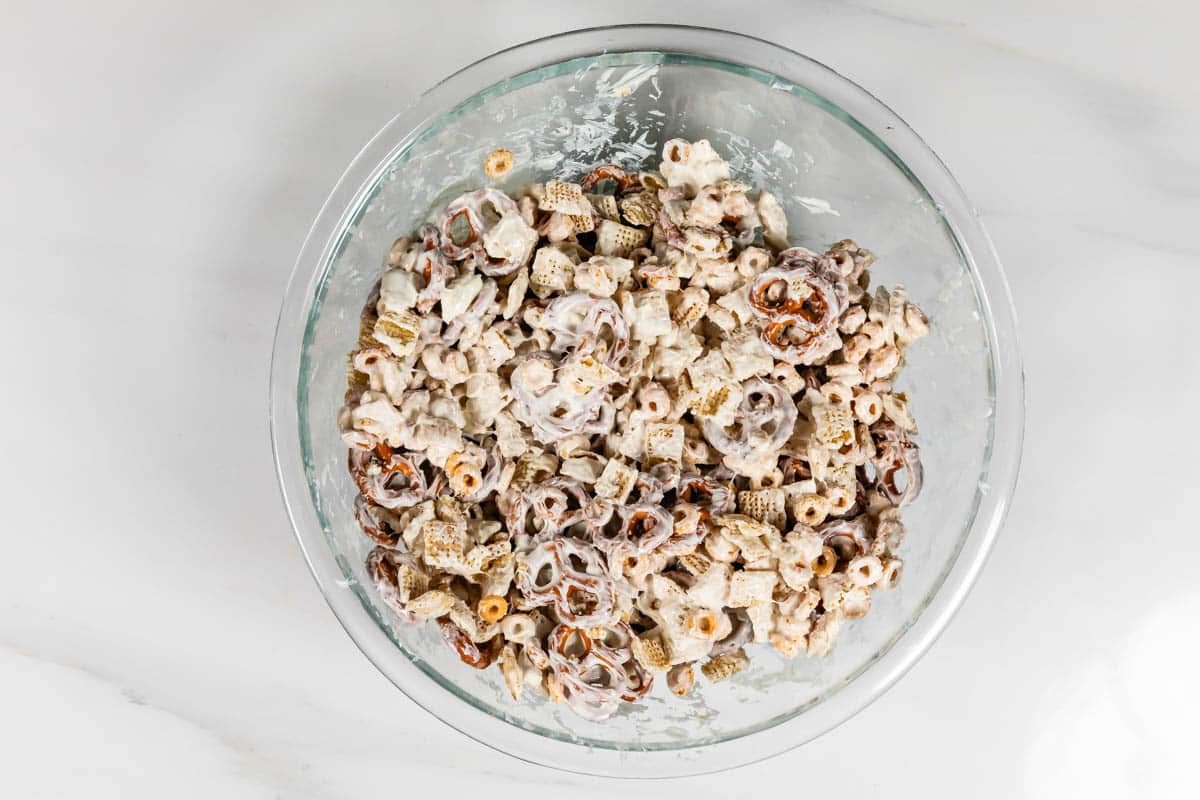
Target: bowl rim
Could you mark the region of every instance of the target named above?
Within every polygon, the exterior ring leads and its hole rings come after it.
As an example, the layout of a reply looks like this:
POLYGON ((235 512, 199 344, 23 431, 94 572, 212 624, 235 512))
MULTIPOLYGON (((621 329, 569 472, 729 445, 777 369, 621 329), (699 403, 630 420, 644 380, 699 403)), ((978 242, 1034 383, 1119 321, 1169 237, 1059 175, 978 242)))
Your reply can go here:
POLYGON ((288 282, 277 322, 270 370, 269 411, 273 454, 283 502, 306 562, 334 615, 365 656, 409 698, 442 721, 484 745, 529 762, 580 773, 620 777, 674 777, 718 771, 758 761, 788 751, 838 726, 882 695, 924 655, 955 614, 980 573, 1009 508, 1021 461, 1024 408, 1024 382, 1012 299, 998 256, 974 208, 941 159, 894 111, 857 84, 823 64, 780 45, 740 33, 681 25, 633 24, 572 30, 514 45, 477 60, 435 84, 394 117, 363 147, 336 183, 309 230, 288 282), (816 705, 774 726, 703 746, 653 750, 605 750, 535 733, 482 710, 437 683, 407 659, 396 659, 396 646, 346 586, 346 565, 329 547, 311 497, 301 444, 302 353, 308 321, 319 304, 319 290, 344 233, 389 165, 431 124, 475 97, 518 76, 569 60, 643 51, 713 59, 779 77, 781 88, 812 94, 844 112, 934 203, 972 278, 990 348, 993 408, 990 442, 978 491, 975 515, 953 561, 908 624, 877 657, 816 705), (877 134, 886 129, 886 144, 877 134))

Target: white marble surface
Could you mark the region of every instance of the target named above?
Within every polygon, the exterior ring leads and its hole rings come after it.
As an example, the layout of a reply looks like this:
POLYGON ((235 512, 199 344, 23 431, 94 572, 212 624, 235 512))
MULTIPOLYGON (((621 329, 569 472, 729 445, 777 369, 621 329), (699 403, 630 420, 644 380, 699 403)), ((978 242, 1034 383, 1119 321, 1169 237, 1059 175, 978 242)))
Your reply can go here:
POLYGON ((959 0, 762 3, 760 13, 730 16, 731 3, 594 3, 433 3, 405 13, 401 4, 208 3, 5 3, 0 26, 0 257, 4 503, 0 504, 0 795, 7 797, 348 797, 372 794, 525 797, 534 789, 572 797, 726 797, 752 786, 772 793, 957 797, 1193 797, 1197 646, 1200 470, 1195 417, 1200 377, 1191 317, 1200 286, 1200 99, 1195 7, 1173 0, 965 2, 959 0), (358 146, 418 90, 481 54, 559 29, 640 19, 690 21, 768 37, 819 58, 873 90, 911 123, 948 162, 980 209, 1006 262, 1021 320, 1028 378, 1028 433, 1024 472, 1007 527, 979 584, 943 638, 907 677, 867 711, 806 748, 750 768, 683 782, 620 785, 523 765, 467 740, 415 708, 358 653, 325 606, 294 543, 274 485, 265 415, 266 376, 274 314, 295 253, 326 192, 358 146))

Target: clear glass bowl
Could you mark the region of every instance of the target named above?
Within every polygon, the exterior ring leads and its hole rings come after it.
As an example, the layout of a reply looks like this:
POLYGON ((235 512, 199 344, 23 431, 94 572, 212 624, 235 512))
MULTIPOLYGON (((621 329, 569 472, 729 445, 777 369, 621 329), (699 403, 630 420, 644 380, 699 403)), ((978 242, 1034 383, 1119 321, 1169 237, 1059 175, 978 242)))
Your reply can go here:
POLYGON ((296 534, 321 589, 343 626, 371 661, 413 700, 466 735, 520 758, 577 772, 646 777, 692 774, 748 763, 792 748, 830 729, 867 705, 909 668, 943 629, 977 576, 1006 512, 1019 464, 1023 417, 1022 377, 1011 300, 995 253, 967 199, 943 164, 905 123, 866 91, 822 65, 771 43, 714 30, 669 26, 627 26, 573 32, 520 45, 477 62, 432 88, 379 132, 352 163, 329 197, 305 242, 283 301, 270 373, 272 429, 279 479, 296 534), (352 518, 353 487, 334 420, 344 392, 346 357, 358 336, 358 316, 391 243, 460 191, 488 183, 481 169, 488 152, 503 145, 516 155, 516 167, 503 185, 510 188, 554 175, 579 174, 598 162, 656 166, 662 142, 672 137, 707 138, 731 161, 738 176, 774 191, 787 205, 794 242, 820 250, 838 239, 850 237, 877 252, 876 283, 904 283, 932 320, 932 335, 914 346, 900 384, 912 395, 926 477, 924 494, 906 513, 905 574, 898 589, 877 594, 870 615, 848 626, 830 658, 787 661, 766 647, 754 648, 750 670, 679 700, 660 683, 650 697, 604 722, 588 721, 546 701, 516 704, 509 699, 496 670, 476 671, 462 664, 431 627, 396 624, 364 579, 362 562, 370 546, 352 518))

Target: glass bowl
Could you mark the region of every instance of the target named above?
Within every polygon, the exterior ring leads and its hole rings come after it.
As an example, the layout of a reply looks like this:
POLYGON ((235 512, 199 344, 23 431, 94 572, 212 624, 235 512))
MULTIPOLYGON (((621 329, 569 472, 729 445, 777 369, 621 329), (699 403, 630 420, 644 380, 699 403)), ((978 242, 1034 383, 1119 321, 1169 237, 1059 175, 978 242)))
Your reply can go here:
POLYGON ((583 773, 651 777, 707 772, 751 762, 797 746, 837 725, 875 699, 925 652, 961 603, 985 560, 1008 506, 1019 464, 1023 414, 1022 377, 1011 302, 998 259, 971 206, 944 165, 904 122, 866 91, 821 64, 768 42, 717 30, 640 25, 570 32, 507 49, 467 67, 425 93, 370 140, 334 188, 307 237, 284 297, 274 346, 270 405, 276 463, 287 509, 313 574, 338 619, 368 658, 412 700, 473 739, 525 760, 583 773), (355 491, 334 421, 343 396, 347 353, 356 346, 359 314, 392 242, 461 191, 490 183, 481 169, 487 154, 498 146, 510 148, 517 160, 503 187, 583 172, 597 162, 656 167, 662 142, 673 137, 710 139, 743 179, 776 192, 788 209, 793 242, 819 250, 842 238, 852 238, 876 252, 875 283, 903 283, 931 320, 932 334, 911 348, 900 386, 911 393, 926 474, 923 495, 906 512, 905 573, 898 589, 877 594, 869 615, 848 625, 829 658, 785 660, 768 647, 753 648, 751 669, 722 684, 704 684, 687 699, 675 698, 660 681, 649 698, 600 723, 545 701, 512 703, 496 670, 477 671, 462 664, 433 627, 397 623, 364 579, 363 560, 370 547, 352 517, 355 491))

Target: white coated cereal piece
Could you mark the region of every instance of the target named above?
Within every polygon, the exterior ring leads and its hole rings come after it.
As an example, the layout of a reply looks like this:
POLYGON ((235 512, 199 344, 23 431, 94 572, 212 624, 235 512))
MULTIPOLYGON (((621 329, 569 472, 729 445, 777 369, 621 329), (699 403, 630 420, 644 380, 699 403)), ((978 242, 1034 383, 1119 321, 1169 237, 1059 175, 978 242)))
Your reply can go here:
POLYGON ((852 583, 858 586, 872 587, 879 582, 883 575, 883 564, 879 558, 873 555, 864 555, 851 560, 846 569, 846 573, 852 583))
POLYGON ((645 245, 649 235, 645 229, 626 226, 606 219, 601 221, 596 231, 596 248, 598 253, 605 256, 613 256, 627 258, 634 250, 645 245))
POLYGON ((350 418, 353 429, 366 433, 394 447, 404 446, 404 439, 405 418, 386 395, 369 392, 364 392, 359 405, 351 409, 350 418))
POLYGON ((483 278, 475 272, 459 276, 449 283, 443 291, 440 301, 441 305, 441 316, 444 321, 449 322, 456 320, 471 304, 479 294, 483 287, 483 278))
POLYGON ((603 473, 607 460, 604 456, 596 453, 585 453, 563 459, 559 472, 563 475, 572 478, 586 485, 595 484, 603 473))
POLYGON ((753 633, 752 641, 759 644, 768 642, 774 627, 775 608, 771 600, 756 600, 746 607, 746 612, 751 622, 753 633))
POLYGON ((390 311, 379 316, 373 328, 373 337, 385 346, 396 356, 403 359, 415 351, 422 327, 421 318, 410 310, 390 311))
POLYGON ((497 662, 503 678, 505 685, 514 701, 520 702, 522 693, 525 686, 525 674, 516 651, 516 646, 511 642, 506 642, 501 649, 497 662))
POLYGON ((853 400, 854 388, 838 382, 830 381, 819 386, 820 398, 809 395, 814 405, 822 402, 822 398, 829 403, 849 408, 853 400))
POLYGON ((672 398, 665 388, 659 383, 651 381, 645 384, 637 390, 636 397, 638 410, 647 421, 657 421, 666 418, 672 406, 672 398))
POLYGON ((754 318, 754 313, 750 306, 749 283, 718 297, 716 305, 729 309, 737 319, 739 324, 745 325, 754 318))
POLYGON ((622 312, 629 322, 631 331, 631 337, 636 340, 651 341, 672 331, 672 324, 665 291, 646 289, 634 292, 623 292, 618 295, 622 312))
POLYGON ((581 397, 592 396, 596 390, 620 380, 620 373, 603 363, 590 356, 569 358, 559 367, 556 377, 558 385, 581 397))
POLYGON ((404 270, 394 269, 384 273, 380 285, 380 297, 376 307, 379 313, 406 311, 414 307, 417 300, 418 291, 416 274, 404 270))
POLYGON ((668 293, 668 300, 671 311, 672 322, 677 326, 683 328, 691 328, 703 318, 707 310, 709 302, 709 293, 703 288, 690 286, 679 292, 668 293))
MULTIPOLYGON (((655 191, 646 191, 627 195, 621 198, 618 204, 621 215, 631 226, 648 227, 653 225, 657 217, 661 204, 655 191)), ((612 217, 605 217, 612 220, 612 217)))
POLYGON ((368 376, 371 391, 385 393, 394 404, 400 404, 412 375, 412 369, 393 358, 385 348, 377 347, 369 347, 355 352, 352 359, 355 370, 368 376))
POLYGON ((633 269, 633 262, 626 258, 603 256, 595 256, 574 266, 573 280, 575 288, 587 292, 594 297, 603 298, 611 297, 633 269))
POLYGON ((877 588, 894 588, 899 582, 902 573, 903 563, 901 559, 895 558, 887 558, 882 561, 882 574, 877 584, 877 588))
POLYGON ((631 650, 637 662, 650 673, 662 673, 671 668, 672 662, 666 645, 656 630, 645 634, 634 637, 631 642, 631 650))
POLYGON ((446 459, 453 453, 462 450, 462 430, 466 420, 456 423, 448 419, 423 414, 417 421, 411 442, 413 450, 424 452, 430 461, 440 467, 444 465, 446 459))
MULTIPOLYGON (((697 268, 690 284, 707 288, 712 296, 722 296, 732 291, 741 284, 742 278, 738 272, 735 263, 725 259, 725 253, 719 251, 720 243, 713 233, 707 237, 692 235, 693 246, 697 248, 708 247, 717 247, 718 251, 701 250, 697 249, 690 252, 697 258, 697 268)), ((689 229, 690 233, 696 229, 689 229)))
POLYGON ((530 285, 534 293, 540 298, 544 299, 555 293, 564 293, 572 290, 575 261, 562 250, 553 246, 545 246, 538 249, 534 259, 530 276, 530 285))
POLYGON ((681 186, 694 195, 703 187, 717 184, 730 178, 730 167, 714 150, 708 140, 704 139, 691 143, 681 139, 672 139, 665 143, 663 149, 663 160, 660 165, 660 170, 669 187, 681 186))
POLYGON ((785 494, 780 488, 768 488, 755 490, 744 490, 737 493, 737 503, 738 511, 758 521, 772 526, 781 531, 786 527, 786 519, 785 494))
POLYGON ((508 323, 491 325, 480 337, 479 345, 486 352, 491 364, 497 367, 503 364, 515 356, 516 348, 510 339, 511 335, 511 330, 508 323))
POLYGON ((466 401, 463 408, 465 427, 472 433, 485 433, 489 431, 499 413, 508 406, 512 399, 511 392, 496 374, 491 372, 485 372, 470 375, 465 383, 466 401))
MULTIPOLYGON (((729 606, 730 584, 734 573, 729 563, 720 561, 712 560, 704 571, 697 575, 692 585, 687 589, 686 593, 691 602, 701 607, 717 609, 729 606)), ((699 559, 703 556, 694 556, 699 559)))
POLYGON ((823 447, 835 449, 854 444, 853 416, 848 406, 828 402, 814 403, 811 408, 815 426, 813 435, 816 442, 823 447))
POLYGON ((465 382, 470 374, 466 356, 463 352, 438 344, 433 344, 425 347, 421 352, 420 359, 422 365, 430 377, 435 380, 444 382, 448 386, 453 386, 465 382))
POLYGON ((756 603, 769 603, 778 580, 778 576, 776 572, 769 570, 740 570, 733 573, 730 580, 728 607, 749 607, 756 603))
POLYGON ((544 184, 544 194, 539 203, 541 209, 575 215, 592 215, 592 206, 583 195, 582 187, 576 184, 553 179, 544 184))
POLYGON ((766 541, 770 537, 779 535, 774 527, 745 515, 733 514, 726 514, 715 518, 714 522, 719 525, 723 536, 738 548, 744 560, 752 561, 770 557, 772 552, 766 541))
POLYGON ((736 330, 721 342, 720 349, 728 362, 734 379, 740 382, 754 376, 768 375, 774 367, 775 361, 767 351, 757 330, 748 326, 736 330))
POLYGON ((826 375, 829 380, 839 382, 851 386, 861 384, 865 381, 861 370, 857 364, 843 363, 840 364, 826 364, 825 369, 826 375))
POLYGON ((422 527, 422 535, 424 547, 423 559, 428 566, 451 574, 470 575, 474 572, 466 561, 466 550, 470 543, 465 522, 453 523, 434 519, 426 522, 422 527))
POLYGON ((788 231, 788 221, 785 213, 777 198, 770 192, 762 190, 756 202, 755 208, 763 226, 764 231, 763 236, 765 243, 776 250, 782 250, 788 247, 787 235, 788 231))
POLYGON ((647 466, 662 462, 681 464, 682 458, 684 437, 683 426, 679 424, 651 422, 646 424, 645 443, 645 462, 647 466))
POLYGON ((659 338, 652 351, 649 366, 649 372, 657 380, 676 381, 687 367, 703 354, 705 348, 702 340, 688 328, 675 327, 667 334, 659 338))
POLYGON ((484 249, 488 256, 497 260, 506 261, 521 267, 527 264, 538 239, 538 233, 517 213, 509 212, 504 214, 496 224, 483 233, 482 240, 484 249))
POLYGON ((852 305, 842 315, 839 322, 838 328, 843 334, 850 335, 856 334, 867 320, 867 312, 865 308, 859 305, 852 305))
POLYGON ((501 633, 510 641, 521 644, 536 636, 536 623, 530 615, 525 613, 515 612, 508 615, 500 621, 501 633))
POLYGON ((881 395, 881 400, 883 415, 892 421, 900 428, 909 433, 916 433, 917 429, 915 420, 908 409, 906 398, 900 394, 889 393, 881 395))
POLYGON ((900 364, 900 353, 893 345, 885 345, 869 353, 863 372, 865 382, 890 378, 896 371, 900 364))
POLYGON ((749 659, 742 648, 738 648, 737 650, 715 656, 700 667, 701 671, 709 681, 715 683, 726 680, 747 668, 749 664, 749 659))
POLYGON ((790 394, 794 396, 800 394, 805 388, 806 384, 794 365, 779 361, 774 364, 769 374, 771 378, 777 382, 790 394))
POLYGON ((616 221, 620 221, 620 216, 617 198, 611 195, 589 193, 585 195, 595 212, 604 218, 616 221))
POLYGON ((496 414, 494 421, 494 428, 498 446, 503 456, 507 459, 517 459, 526 453, 530 447, 531 439, 526 435, 522 426, 511 413, 506 411, 496 414))
POLYGON ((844 618, 841 613, 827 611, 817 618, 807 640, 807 654, 811 657, 823 657, 828 655, 832 649, 833 645, 841 630, 844 618))
POLYGON ((744 249, 739 253, 735 263, 739 275, 748 280, 753 278, 770 267, 773 260, 772 254, 766 249, 751 246, 744 249))
POLYGON ((413 270, 421 249, 419 243, 413 241, 412 237, 404 236, 395 241, 389 251, 386 261, 386 265, 389 270, 413 270))
POLYGON ((603 471, 595 485, 596 496, 610 500, 618 504, 623 504, 636 484, 638 473, 636 469, 615 458, 606 463, 603 471))
POLYGON ((518 271, 510 284, 504 301, 501 308, 501 316, 506 320, 511 320, 523 303, 529 286, 529 269, 523 267, 518 271))
POLYGON ((726 563, 733 563, 740 555, 739 548, 718 530, 710 532, 703 541, 703 545, 708 556, 716 561, 726 563))
POLYGON ((705 316, 720 330, 725 333, 729 333, 738 328, 740 323, 734 313, 723 307, 714 303, 709 306, 705 316))
POLYGON ((453 595, 441 590, 434 589, 427 591, 411 600, 406 605, 404 609, 424 619, 434 619, 446 615, 454 606, 456 599, 453 595))
POLYGON ((883 412, 882 402, 880 396, 874 392, 867 389, 863 389, 856 392, 852 404, 853 411, 857 419, 866 425, 871 425, 878 421, 883 412))

